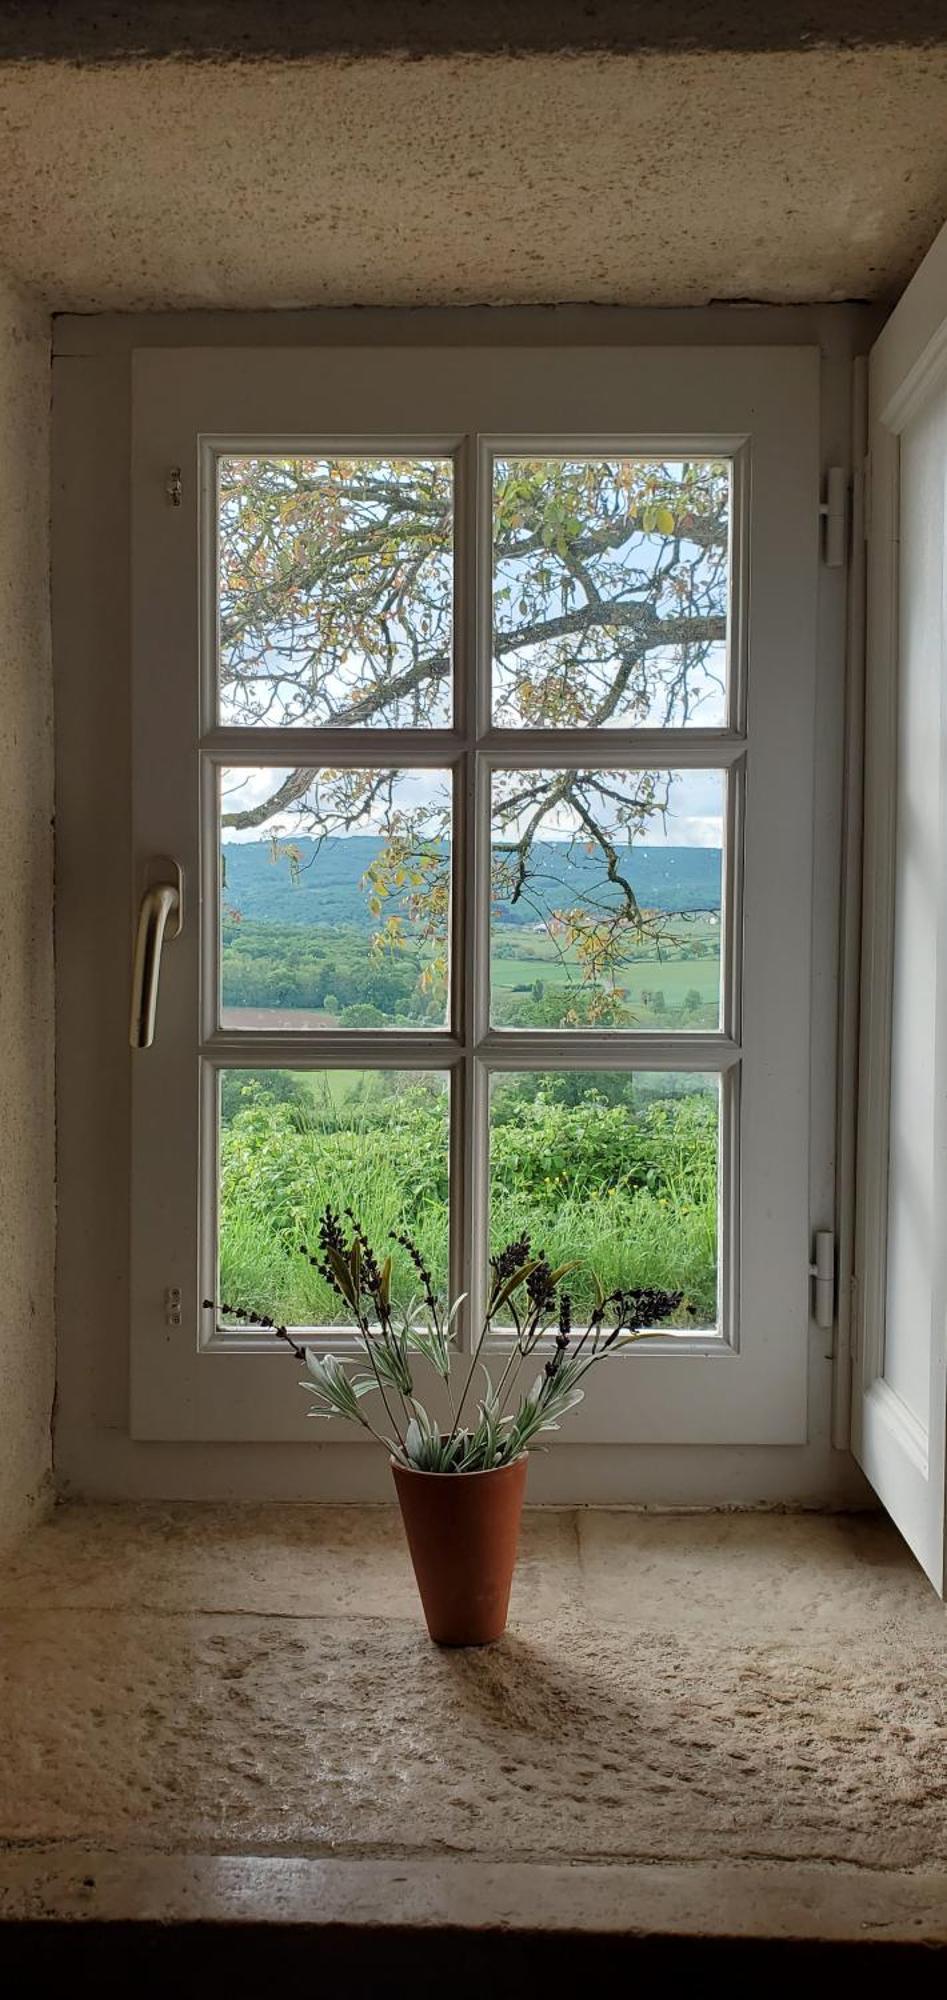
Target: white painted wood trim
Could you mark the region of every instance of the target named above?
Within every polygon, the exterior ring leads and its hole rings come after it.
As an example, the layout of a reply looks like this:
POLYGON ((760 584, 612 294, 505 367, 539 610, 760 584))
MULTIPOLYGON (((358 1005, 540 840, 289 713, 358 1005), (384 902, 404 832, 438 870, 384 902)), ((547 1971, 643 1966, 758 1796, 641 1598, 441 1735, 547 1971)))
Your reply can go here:
POLYGON ((911 408, 927 395, 947 355, 947 323, 943 314, 947 293, 947 228, 941 230, 872 348, 871 362, 873 407, 880 422, 891 430, 901 430, 911 408))
MULTIPOLYGON (((720 1037, 608 1041, 607 1063, 747 1071, 743 1118, 754 1262, 741 1281, 753 1291, 737 1323, 738 1253, 731 1258, 732 1337, 711 1350, 678 1342, 636 1354, 627 1371, 589 1399, 570 1437, 798 1443, 805 1438, 808 1319, 808 1108, 811 828, 797 803, 810 790, 814 701, 818 355, 798 350, 518 353, 516 357, 416 349, 387 357, 365 355, 364 435, 378 437, 395 394, 402 410, 430 398, 432 378, 439 382, 439 440, 459 438, 477 364, 488 371, 492 400, 487 437, 505 436, 528 399, 531 431, 572 448, 632 439, 641 450, 732 446, 754 462, 744 485, 756 542, 757 588, 738 590, 739 649, 754 645, 759 665, 745 713, 750 745, 745 754, 739 680, 736 684, 736 728, 701 743, 607 739, 607 755, 644 763, 660 748, 663 760, 734 766, 734 801, 739 801, 746 753, 747 893, 764 909, 766 829, 777 814, 792 897, 756 938, 745 970, 751 999, 741 1031, 737 1008, 720 1037), (561 424, 577 366, 584 370, 582 429, 562 439, 561 424), (632 396, 647 415, 647 429, 616 432, 615 411, 632 396), (778 1117, 770 1095, 775 1074, 783 1077, 778 1117)), ((311 355, 228 351, 139 354, 138 468, 140 482, 153 475, 165 456, 196 467, 195 437, 294 438, 293 415, 314 379, 311 355), (233 433, 236 409, 253 411, 233 433)), ((269 1356, 199 1353, 164 1333, 138 1339, 133 1408, 136 1435, 231 1438, 312 1436, 276 1379, 269 1356)), ((483 1062, 510 1067, 538 1049, 486 1030, 483 958, 464 991, 460 1036, 430 1038, 426 1062, 463 1073, 463 1091, 453 1114, 472 1182, 483 1137, 483 1062)), ((518 762, 590 760, 587 742, 526 743, 516 732, 489 732, 481 672, 474 689, 474 717, 435 746, 461 764, 476 737, 483 772, 492 756, 518 762)), ((166 1156, 179 1162, 177 1241, 189 1205, 190 1141, 173 1137, 190 1090, 159 1064, 139 1083, 166 1156)), ((194 498, 185 479, 184 505, 152 522, 143 485, 139 546, 165 577, 175 569, 174 534, 197 546, 194 498)), ((197 596, 196 567, 177 595, 183 614, 163 622, 156 665, 193 658, 192 606, 197 596)), ((352 356, 322 349, 317 362, 320 394, 339 398, 351 380, 352 356)), ((168 1033, 176 1037, 189 1009, 184 988, 197 965, 186 950, 178 957, 168 1033)), ((181 770, 192 797, 193 762, 161 751, 162 717, 141 736, 141 755, 181 770)), ((249 1048, 205 1024, 204 1059, 212 1068, 230 1051, 249 1061, 249 1048)), ((602 1045, 569 1037, 560 1059, 592 1067, 606 1060, 602 1045)), ((742 928, 731 883, 726 958, 732 976, 739 968, 742 928)), ((464 1192, 462 1235, 467 1254, 484 1221, 471 1192, 464 1192)), ((348 735, 337 751, 345 761, 381 754, 380 735, 368 747, 348 735)), ((463 867, 476 881, 476 814, 470 804, 463 867)), ((135 1314, 154 1314, 156 1262, 151 1280, 134 1294, 135 1314)), ((268 1036, 253 1044, 263 1061, 285 1060, 286 1042, 268 1036)), ((319 1059, 351 1060, 352 1044, 321 1042, 319 1059)), ((240 746, 207 733, 202 761, 240 746)), ((740 804, 733 805, 734 870, 740 857, 740 804)), ((382 1059, 379 1040, 359 1041, 363 1061, 382 1059)), ((144 644, 158 644, 142 602, 144 644)), ((542 1060, 557 1058, 556 1040, 542 1038, 542 1060)), ((384 1056, 396 1061, 398 1044, 385 1037, 384 1056)), ((165 1227, 169 1213, 158 1204, 151 1212, 165 1227)), ((296 1061, 316 1060, 294 1041, 296 1061)), ((260 757, 245 735, 242 757, 260 757)))
MULTIPOLYGON (((941 1595, 947 1582, 945 1507, 947 1496, 947 1243, 935 1226, 930 1311, 906 1322, 903 1301, 898 1338, 908 1340, 926 1384, 927 1422, 897 1393, 886 1373, 886 1340, 890 1304, 887 1248, 891 1191, 890 1128, 896 928, 901 645, 911 607, 901 573, 928 556, 923 542, 902 543, 902 438, 947 382, 947 233, 943 231, 879 338, 870 359, 865 802, 861 1027, 858 1122, 852 1442, 854 1453, 941 1595)), ((945 1092, 947 1081, 947 865, 933 889, 936 954, 933 991, 934 1072, 929 1079, 934 1122, 931 1191, 934 1217, 943 1217, 947 1203, 945 1092)), ((947 852, 943 677, 947 670, 947 611, 943 549, 932 546, 929 556, 941 566, 932 583, 941 591, 939 709, 921 722, 939 743, 941 787, 937 853, 947 852)), ((915 531, 918 505, 909 488, 915 531)))
POLYGON ((837 1310, 833 1359, 832 1442, 838 1450, 850 1450, 853 1397, 858 1074, 860 1009, 865 730, 866 560, 865 469, 867 450, 868 398, 867 362, 859 357, 854 363, 852 385, 850 542, 846 602, 845 749, 842 869, 840 922, 836 1196, 837 1310))

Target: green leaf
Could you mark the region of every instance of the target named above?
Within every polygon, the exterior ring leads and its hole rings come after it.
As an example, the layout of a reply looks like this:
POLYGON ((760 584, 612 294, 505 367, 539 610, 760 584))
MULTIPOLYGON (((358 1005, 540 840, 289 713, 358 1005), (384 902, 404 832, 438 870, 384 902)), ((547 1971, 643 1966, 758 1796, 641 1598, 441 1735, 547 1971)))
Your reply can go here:
POLYGON ((332 1354, 321 1356, 307 1348, 305 1365, 311 1380, 304 1381, 299 1385, 319 1398, 326 1407, 314 1409, 310 1414, 328 1417, 335 1415, 350 1421, 362 1422, 357 1405, 365 1391, 360 1382, 354 1384, 347 1375, 341 1362, 332 1354))
POLYGON ((329 1264, 348 1303, 354 1307, 356 1303, 356 1297, 352 1289, 352 1279, 349 1265, 337 1250, 330 1248, 326 1253, 329 1264))
POLYGON ((397 1342, 384 1334, 371 1340, 371 1355, 377 1372, 383 1381, 402 1393, 411 1395, 413 1390, 412 1376, 404 1353, 397 1342))
POLYGON ((456 1298, 451 1307, 445 1323, 445 1334, 452 1338, 454 1337, 454 1323, 459 1312, 467 1297, 467 1293, 462 1293, 456 1298))
POLYGON ((492 1309, 494 1313, 510 1300, 514 1293, 537 1267, 537 1260, 531 1260, 505 1281, 493 1304, 492 1309))
POLYGON ((551 1273, 551 1282, 554 1286, 559 1283, 561 1279, 573 1271, 581 1267, 581 1259, 574 1259, 555 1268, 551 1273))

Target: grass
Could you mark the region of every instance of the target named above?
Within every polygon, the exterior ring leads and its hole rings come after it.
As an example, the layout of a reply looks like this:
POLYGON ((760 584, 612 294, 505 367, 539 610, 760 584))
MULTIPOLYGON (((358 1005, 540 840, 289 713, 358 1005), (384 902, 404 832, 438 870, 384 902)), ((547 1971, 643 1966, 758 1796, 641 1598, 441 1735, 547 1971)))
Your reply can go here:
MULTIPOLYGON (((354 1101, 335 1071, 332 1092, 313 1095, 313 1114, 260 1098, 250 1102, 221 1134, 220 1296, 301 1326, 337 1323, 340 1302, 298 1250, 317 1243, 319 1217, 326 1204, 357 1212, 372 1242, 393 1252, 393 1289, 403 1299, 414 1293, 413 1274, 404 1253, 389 1244, 390 1231, 406 1229, 415 1237, 442 1290, 447 1282, 448 1214, 447 1095, 401 1081, 393 1094, 354 1101)), ((501 1113, 494 1131, 491 1236, 494 1246, 527 1230, 553 1263, 582 1259, 572 1283, 577 1316, 591 1304, 594 1272, 604 1287, 660 1286, 686 1293, 678 1323, 712 1325, 716 1319, 716 1117, 713 1097, 699 1092, 672 1100, 606 1107, 596 1099, 574 1106, 516 1100, 501 1113)))

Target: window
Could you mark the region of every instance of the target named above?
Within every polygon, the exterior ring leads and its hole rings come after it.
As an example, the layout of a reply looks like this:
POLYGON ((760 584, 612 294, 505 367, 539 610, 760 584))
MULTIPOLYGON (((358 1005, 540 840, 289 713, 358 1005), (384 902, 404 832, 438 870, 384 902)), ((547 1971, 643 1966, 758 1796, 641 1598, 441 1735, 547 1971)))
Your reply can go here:
MULTIPOLYGON (((208 1268, 213 1296, 288 1316, 315 1336, 336 1324, 338 1303, 313 1274, 298 1239, 315 1244, 323 1205, 356 1211, 376 1241, 411 1227, 444 1286, 449 1238, 463 1229, 450 1193, 464 1184, 456 1154, 483 1155, 482 1116, 488 1121, 490 1239, 495 1243, 528 1231, 556 1263, 590 1258, 607 1283, 682 1289, 681 1325, 718 1331, 718 1149, 731 1117, 718 1072, 690 1068, 695 1035, 718 1028, 735 1003, 720 937, 734 903, 734 849, 726 827, 727 770, 669 769, 679 729, 726 721, 730 692, 732 460, 483 455, 491 496, 492 656, 477 655, 490 686, 473 686, 470 714, 489 707, 502 729, 556 728, 558 764, 503 763, 469 730, 452 768, 384 761, 392 732, 424 732, 452 722, 455 532, 455 457, 225 455, 217 459, 216 719, 242 729, 257 758, 276 732, 304 727, 316 758, 323 728, 347 724, 331 762, 219 766, 220 1007, 212 1023, 252 1038, 276 1029, 303 1038, 310 1061, 334 1030, 351 1035, 353 1068, 219 1071, 218 1269, 208 1268), (421 1070, 409 1049, 400 1067, 372 1067, 391 1033, 446 1030, 475 1066, 469 1118, 458 1108, 450 1173, 444 1073, 421 1070), (663 1030, 674 1046, 662 1070, 610 1066, 610 1048, 663 1030), (473 796, 471 849, 484 868, 452 868, 466 794, 473 796), (617 729, 659 732, 645 765, 614 746, 617 729), (600 1069, 576 1069, 568 1046, 551 1063, 546 1046, 556 1029, 600 1069), (517 1070, 503 1070, 505 1030, 518 1033, 517 1070)), ((407 1253, 393 1241, 395 1285, 411 1291, 407 1253)), ((583 1265, 574 1302, 581 1312, 592 1277, 583 1265)), ((455 1262, 464 1290, 472 1283, 461 1242, 455 1262)))
MULTIPOLYGON (((260 355, 140 354, 136 359, 136 805, 139 887, 167 855, 184 868, 185 925, 164 956, 156 1046, 135 1056, 135 1231, 134 1422, 139 1436, 302 1436, 278 1348, 255 1328, 200 1309, 205 1296, 278 1312, 325 1346, 345 1345, 334 1302, 301 1252, 325 1203, 354 1209, 378 1236, 409 1227, 476 1322, 489 1244, 525 1230, 558 1261, 580 1256, 608 1283, 680 1289, 678 1321, 617 1365, 571 1434, 591 1440, 795 1441, 805 1421, 810 823, 815 574, 815 366, 809 353, 718 355, 448 354, 260 355), (180 506, 170 506, 154 465, 181 466, 180 506)), ((578 1316, 592 1280, 576 1274, 578 1316)), ((412 1275, 394 1243, 395 1280, 412 1275)))

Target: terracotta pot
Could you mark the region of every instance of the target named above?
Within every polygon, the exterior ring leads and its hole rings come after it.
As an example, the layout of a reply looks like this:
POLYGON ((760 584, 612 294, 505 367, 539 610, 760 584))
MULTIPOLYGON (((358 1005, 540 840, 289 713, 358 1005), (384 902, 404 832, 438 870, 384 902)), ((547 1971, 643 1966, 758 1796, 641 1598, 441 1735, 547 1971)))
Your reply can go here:
POLYGON ((408 1468, 392 1459, 392 1469, 415 1574, 430 1635, 437 1644, 453 1646, 482 1645, 498 1639, 504 1633, 517 1546, 528 1462, 525 1455, 511 1465, 476 1473, 429 1473, 408 1468))

